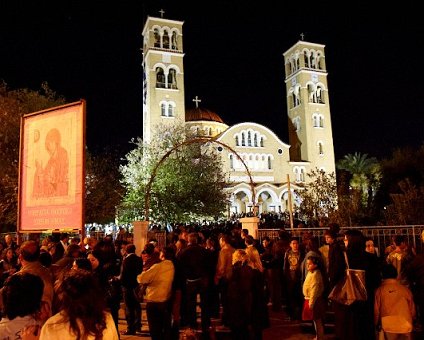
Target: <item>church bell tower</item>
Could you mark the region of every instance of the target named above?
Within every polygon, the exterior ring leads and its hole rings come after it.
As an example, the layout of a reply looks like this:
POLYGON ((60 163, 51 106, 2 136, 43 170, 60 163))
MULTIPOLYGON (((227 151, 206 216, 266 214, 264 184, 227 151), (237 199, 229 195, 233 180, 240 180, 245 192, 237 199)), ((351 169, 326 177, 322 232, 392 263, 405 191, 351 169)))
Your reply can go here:
POLYGON ((184 121, 185 117, 184 90, 183 46, 182 31, 183 22, 171 20, 163 18, 164 11, 160 10, 161 18, 153 17, 148 16, 142 32, 143 39, 143 140, 149 143, 156 128, 161 125, 170 124, 175 124, 176 120, 184 121))
POLYGON ((287 109, 289 121, 289 129, 290 157, 291 161, 299 162, 304 161, 309 162, 312 169, 317 168, 328 173, 335 172, 335 163, 328 89, 324 45, 303 41, 303 33, 302 39, 284 53, 287 97, 287 109))

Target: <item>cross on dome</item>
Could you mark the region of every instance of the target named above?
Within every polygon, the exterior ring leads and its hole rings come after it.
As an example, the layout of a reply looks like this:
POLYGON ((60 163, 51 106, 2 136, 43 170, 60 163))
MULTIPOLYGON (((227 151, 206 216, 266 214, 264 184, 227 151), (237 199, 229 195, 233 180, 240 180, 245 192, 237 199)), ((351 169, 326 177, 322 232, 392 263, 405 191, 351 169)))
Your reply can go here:
POLYGON ((198 108, 199 104, 201 101, 196 94, 195 100, 194 98, 192 101, 195 102, 196 108, 198 108))

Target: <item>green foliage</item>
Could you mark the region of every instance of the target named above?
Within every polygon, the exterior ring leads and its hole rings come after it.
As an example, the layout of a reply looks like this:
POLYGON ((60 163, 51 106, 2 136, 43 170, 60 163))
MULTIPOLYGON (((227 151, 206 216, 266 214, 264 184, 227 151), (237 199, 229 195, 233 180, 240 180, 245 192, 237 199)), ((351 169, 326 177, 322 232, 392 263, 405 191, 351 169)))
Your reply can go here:
POLYGON ((340 170, 346 171, 351 175, 349 183, 350 189, 354 191, 356 197, 358 192, 361 199, 360 211, 363 208, 371 208, 373 203, 374 198, 380 185, 381 177, 381 173, 380 166, 376 158, 374 157, 369 158, 367 154, 363 154, 356 152, 357 153, 345 155, 343 159, 337 162, 336 166, 340 170))
POLYGON ((334 173, 328 174, 317 169, 310 171, 307 175, 310 179, 303 190, 295 191, 301 200, 299 211, 301 217, 311 223, 331 219, 336 212, 337 208, 337 188, 335 175, 334 173))
POLYGON ((47 83, 42 84, 40 90, 36 91, 28 89, 9 90, 3 81, 0 85, 0 172, 0 225, 4 224, 9 225, 16 225, 17 213, 17 203, 18 181, 20 125, 21 117, 25 114, 38 111, 65 104, 65 99, 50 89, 47 83))
POLYGON ((172 127, 167 126, 159 128, 159 131, 148 144, 139 139, 133 141, 136 147, 126 155, 127 164, 120 168, 126 193, 122 204, 119 210, 119 220, 128 221, 145 217, 145 205, 147 201, 150 206, 149 213, 149 219, 159 223, 184 222, 207 218, 215 218, 222 214, 226 207, 227 197, 224 191, 225 183, 220 156, 210 147, 194 141, 193 137, 187 134, 182 123, 172 127), (154 174, 154 179, 151 183, 151 189, 148 193, 148 184, 154 174))

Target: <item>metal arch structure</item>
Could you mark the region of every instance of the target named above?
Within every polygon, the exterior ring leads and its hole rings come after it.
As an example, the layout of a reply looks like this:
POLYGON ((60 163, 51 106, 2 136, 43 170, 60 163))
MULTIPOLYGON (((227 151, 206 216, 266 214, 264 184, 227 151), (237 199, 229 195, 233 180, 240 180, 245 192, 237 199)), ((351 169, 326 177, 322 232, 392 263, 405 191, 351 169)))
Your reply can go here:
POLYGON ((158 169, 162 164, 172 153, 178 149, 188 145, 194 144, 198 144, 215 143, 233 152, 236 156, 241 162, 245 168, 249 178, 249 182, 252 192, 252 201, 255 213, 256 202, 255 204, 255 192, 254 183, 250 172, 245 162, 240 156, 232 147, 213 138, 201 137, 197 137, 182 142, 174 146, 163 155, 154 168, 148 183, 146 187, 145 204, 145 221, 149 220, 150 201, 151 191, 152 184, 157 174, 158 169))

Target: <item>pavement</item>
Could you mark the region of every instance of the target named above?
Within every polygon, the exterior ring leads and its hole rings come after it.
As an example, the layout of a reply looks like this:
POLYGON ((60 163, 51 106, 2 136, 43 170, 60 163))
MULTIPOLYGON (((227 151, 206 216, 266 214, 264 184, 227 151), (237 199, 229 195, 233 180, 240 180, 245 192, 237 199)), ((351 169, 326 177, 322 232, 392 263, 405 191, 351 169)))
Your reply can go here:
MULTIPOLYGON (((280 312, 275 312, 269 309, 270 327, 263 331, 263 340, 278 340, 282 339, 293 340, 305 340, 314 339, 315 335, 313 329, 312 324, 306 324, 299 321, 294 321, 288 320, 286 313, 282 311, 280 312)), ((142 333, 138 333, 135 335, 120 335, 120 340, 141 339, 151 339, 149 332, 145 310, 145 305, 142 303, 142 333)), ((215 337, 218 340, 231 340, 231 333, 227 330, 220 330, 219 324, 219 320, 213 320, 212 324, 216 326, 215 337)), ((124 310, 124 306, 122 303, 119 315, 119 332, 124 332, 126 329, 126 324, 124 310)), ((331 329, 324 337, 325 340, 334 340, 334 335, 330 333, 331 329)))

